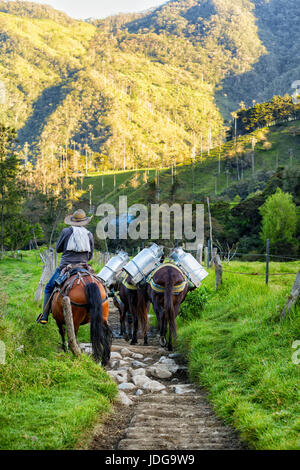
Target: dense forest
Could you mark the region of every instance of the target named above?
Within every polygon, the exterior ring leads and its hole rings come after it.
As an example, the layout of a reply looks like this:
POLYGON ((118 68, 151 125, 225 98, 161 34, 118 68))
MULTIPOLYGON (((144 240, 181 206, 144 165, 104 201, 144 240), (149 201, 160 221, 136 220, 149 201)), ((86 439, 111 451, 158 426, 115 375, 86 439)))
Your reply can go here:
POLYGON ((284 97, 278 96, 274 96, 269 102, 257 103, 252 107, 246 108, 245 104, 241 103, 242 107, 235 113, 233 113, 233 120, 232 125, 227 134, 230 140, 238 136, 247 134, 261 128, 268 126, 268 127, 283 123, 300 119, 300 104, 296 102, 294 103, 293 98, 287 94, 284 97))

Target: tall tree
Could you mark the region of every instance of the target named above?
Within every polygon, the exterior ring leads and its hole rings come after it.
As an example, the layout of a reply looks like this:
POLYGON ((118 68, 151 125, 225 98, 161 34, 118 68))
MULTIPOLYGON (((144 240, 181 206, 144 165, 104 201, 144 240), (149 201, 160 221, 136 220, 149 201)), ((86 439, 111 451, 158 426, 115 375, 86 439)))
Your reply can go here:
POLYGON ((0 244, 2 252, 4 251, 5 223, 18 212, 22 196, 22 191, 18 179, 20 171, 20 162, 16 153, 15 148, 16 132, 14 128, 0 125, 0 219, 1 223, 0 244))

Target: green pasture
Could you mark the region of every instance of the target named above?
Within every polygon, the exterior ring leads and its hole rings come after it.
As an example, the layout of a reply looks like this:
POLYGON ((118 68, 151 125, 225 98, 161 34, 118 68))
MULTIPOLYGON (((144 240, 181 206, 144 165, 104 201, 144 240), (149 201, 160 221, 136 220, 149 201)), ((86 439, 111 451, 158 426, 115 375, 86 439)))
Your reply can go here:
POLYGON ((217 413, 223 420, 237 429, 243 439, 252 449, 300 449, 300 365, 293 362, 292 357, 296 350, 292 347, 295 341, 300 340, 300 310, 298 306, 285 320, 280 321, 280 313, 287 299, 299 268, 299 262, 271 263, 270 270, 271 274, 269 287, 265 283, 265 264, 255 262, 232 262, 228 265, 224 263, 223 285, 216 294, 214 290, 214 272, 210 270, 210 275, 203 283, 209 292, 208 300, 205 306, 201 308, 202 291, 192 293, 182 308, 182 314, 178 322, 179 330, 178 347, 187 357, 192 380, 208 390, 208 395, 217 413), (283 273, 295 273, 290 276, 283 273), (240 272, 249 274, 235 274, 240 272))
MULTIPOLYGON (((85 356, 78 359, 61 351, 59 334, 55 323, 52 318, 46 327, 34 323, 41 308, 33 302, 34 295, 41 273, 41 264, 37 264, 37 258, 31 253, 23 253, 23 260, 7 259, 0 261, 0 339, 6 344, 6 364, 0 366, 0 449, 72 449, 86 438, 94 423, 98 422, 102 414, 110 411, 112 402, 116 396, 116 387, 102 367, 85 356)), ((82 327, 78 341, 89 341, 89 331, 88 327, 82 327)))

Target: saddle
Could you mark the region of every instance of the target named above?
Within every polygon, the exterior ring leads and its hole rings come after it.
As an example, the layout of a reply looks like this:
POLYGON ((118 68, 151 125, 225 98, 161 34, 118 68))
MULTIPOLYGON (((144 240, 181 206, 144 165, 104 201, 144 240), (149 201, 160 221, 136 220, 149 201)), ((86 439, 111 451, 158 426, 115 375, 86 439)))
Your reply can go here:
POLYGON ((95 275, 95 273, 91 266, 86 263, 80 263, 75 265, 71 265, 71 264, 67 266, 61 271, 60 275, 55 282, 56 286, 59 287, 63 286, 64 283, 71 277, 79 273, 83 276, 91 275, 95 275))
MULTIPOLYGON (((61 272, 60 276, 58 278, 55 282, 56 286, 54 290, 50 300, 52 299, 55 293, 59 292, 59 298, 61 297, 68 296, 70 292, 75 284, 76 282, 78 286, 81 282, 85 287, 87 284, 83 278, 90 276, 89 277, 98 282, 101 280, 96 276, 92 267, 86 263, 78 263, 80 264, 66 266, 61 272)), ((71 302, 72 305, 82 307, 88 307, 88 305, 78 304, 72 301, 71 302)), ((104 301, 108 300, 106 298, 104 301)))

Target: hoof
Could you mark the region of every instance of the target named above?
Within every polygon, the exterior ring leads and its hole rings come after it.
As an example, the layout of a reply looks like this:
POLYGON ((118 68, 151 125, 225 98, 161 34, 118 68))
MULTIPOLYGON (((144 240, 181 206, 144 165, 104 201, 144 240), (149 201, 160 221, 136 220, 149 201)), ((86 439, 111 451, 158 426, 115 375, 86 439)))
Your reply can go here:
POLYGON ((165 337, 160 337, 159 342, 161 346, 162 347, 166 347, 167 345, 167 341, 165 337))
POLYGON ((138 341, 136 341, 132 340, 130 343, 130 345, 134 345, 138 344, 138 341))

